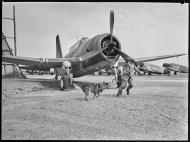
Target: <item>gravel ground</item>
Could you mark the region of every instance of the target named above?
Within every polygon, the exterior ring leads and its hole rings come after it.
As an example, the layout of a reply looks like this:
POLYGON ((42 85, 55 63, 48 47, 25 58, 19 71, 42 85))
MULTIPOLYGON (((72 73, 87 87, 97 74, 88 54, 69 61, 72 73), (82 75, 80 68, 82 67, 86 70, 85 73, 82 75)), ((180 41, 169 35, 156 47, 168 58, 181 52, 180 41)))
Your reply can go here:
MULTIPOLYGON (((89 101, 85 101, 83 92, 78 88, 68 91, 59 91, 58 82, 54 80, 48 80, 42 78, 52 78, 52 76, 39 76, 35 75, 31 76, 27 76, 31 79, 2 79, 2 139, 30 139, 34 140, 43 139, 64 139, 86 140, 90 139, 113 140, 188 140, 188 77, 179 75, 175 76, 134 76, 134 83, 135 87, 131 90, 131 95, 127 96, 125 90, 120 98, 116 97, 117 89, 113 89, 116 84, 112 83, 112 89, 105 90, 97 99, 92 100, 93 95, 89 95, 89 101), (36 80, 35 77, 41 78, 36 80)), ((114 76, 98 76, 85 76, 80 78, 76 78, 77 81, 86 81, 99 82, 104 81, 111 82, 114 76)))

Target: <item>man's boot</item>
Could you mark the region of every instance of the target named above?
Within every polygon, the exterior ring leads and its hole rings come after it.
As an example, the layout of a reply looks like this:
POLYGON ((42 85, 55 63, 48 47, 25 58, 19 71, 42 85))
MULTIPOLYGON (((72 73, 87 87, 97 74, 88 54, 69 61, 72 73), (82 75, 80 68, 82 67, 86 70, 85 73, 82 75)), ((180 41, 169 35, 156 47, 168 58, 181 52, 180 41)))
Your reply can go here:
POLYGON ((117 93, 117 97, 119 97, 122 93, 122 92, 121 88, 119 88, 117 93))

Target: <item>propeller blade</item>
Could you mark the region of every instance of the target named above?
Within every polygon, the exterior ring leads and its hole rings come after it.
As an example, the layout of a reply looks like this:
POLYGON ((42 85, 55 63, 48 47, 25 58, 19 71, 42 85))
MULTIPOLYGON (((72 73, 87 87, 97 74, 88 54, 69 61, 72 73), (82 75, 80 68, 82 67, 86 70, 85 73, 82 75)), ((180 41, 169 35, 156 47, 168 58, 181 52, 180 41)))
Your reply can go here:
POLYGON ((134 63, 135 66, 138 66, 137 62, 132 58, 120 50, 114 47, 119 53, 122 57, 122 58, 128 62, 134 63))
POLYGON ((110 12, 110 29, 111 41, 112 43, 112 36, 114 25, 114 11, 112 9, 110 12))
POLYGON ((136 67, 134 68, 136 72, 138 72, 141 76, 142 74, 140 70, 140 67, 136 67))

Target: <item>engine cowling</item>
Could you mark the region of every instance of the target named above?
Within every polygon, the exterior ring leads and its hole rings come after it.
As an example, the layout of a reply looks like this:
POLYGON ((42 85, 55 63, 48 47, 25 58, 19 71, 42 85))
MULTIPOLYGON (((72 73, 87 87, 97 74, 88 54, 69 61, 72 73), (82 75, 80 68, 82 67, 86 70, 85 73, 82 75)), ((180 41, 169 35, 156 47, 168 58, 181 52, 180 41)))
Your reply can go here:
POLYGON ((119 53, 118 52, 115 48, 119 49, 120 51, 121 49, 120 43, 119 41, 116 37, 112 36, 112 42, 110 42, 110 40, 111 36, 109 35, 108 35, 104 37, 101 42, 101 49, 107 48, 106 49, 102 51, 102 53, 106 58, 110 59, 114 59, 119 57, 119 53))
MULTIPOLYGON (((110 34, 100 34, 102 35, 98 35, 90 39, 86 40, 84 44, 80 46, 84 46, 79 48, 84 49, 84 51, 88 52, 93 51, 97 51, 102 49, 106 49, 102 51, 102 56, 107 59, 113 60, 114 58, 114 60, 119 58, 120 54, 118 52, 115 48, 119 49, 120 50, 121 50, 121 46, 119 41, 116 37, 112 35, 112 43, 110 39, 111 38, 110 34)), ((79 56, 81 55, 77 55, 75 56, 79 56)))

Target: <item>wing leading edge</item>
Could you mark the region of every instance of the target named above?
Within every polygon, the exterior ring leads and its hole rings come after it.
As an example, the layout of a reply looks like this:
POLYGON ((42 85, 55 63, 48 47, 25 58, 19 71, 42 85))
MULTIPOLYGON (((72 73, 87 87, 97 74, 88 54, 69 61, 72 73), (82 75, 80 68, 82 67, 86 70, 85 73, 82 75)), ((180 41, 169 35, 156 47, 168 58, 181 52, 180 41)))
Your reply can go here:
POLYGON ((158 60, 169 58, 181 56, 185 55, 187 54, 184 53, 180 54, 176 54, 168 55, 156 56, 150 57, 136 58, 135 61, 138 62, 146 62, 158 60))
POLYGON ((2 56, 2 60, 3 62, 7 62, 11 63, 24 65, 31 66, 38 66, 43 68, 47 68, 60 67, 64 61, 70 61, 72 64, 72 62, 76 62, 80 60, 76 58, 33 58, 27 57, 13 56, 9 56, 5 55, 7 56, 2 56))

